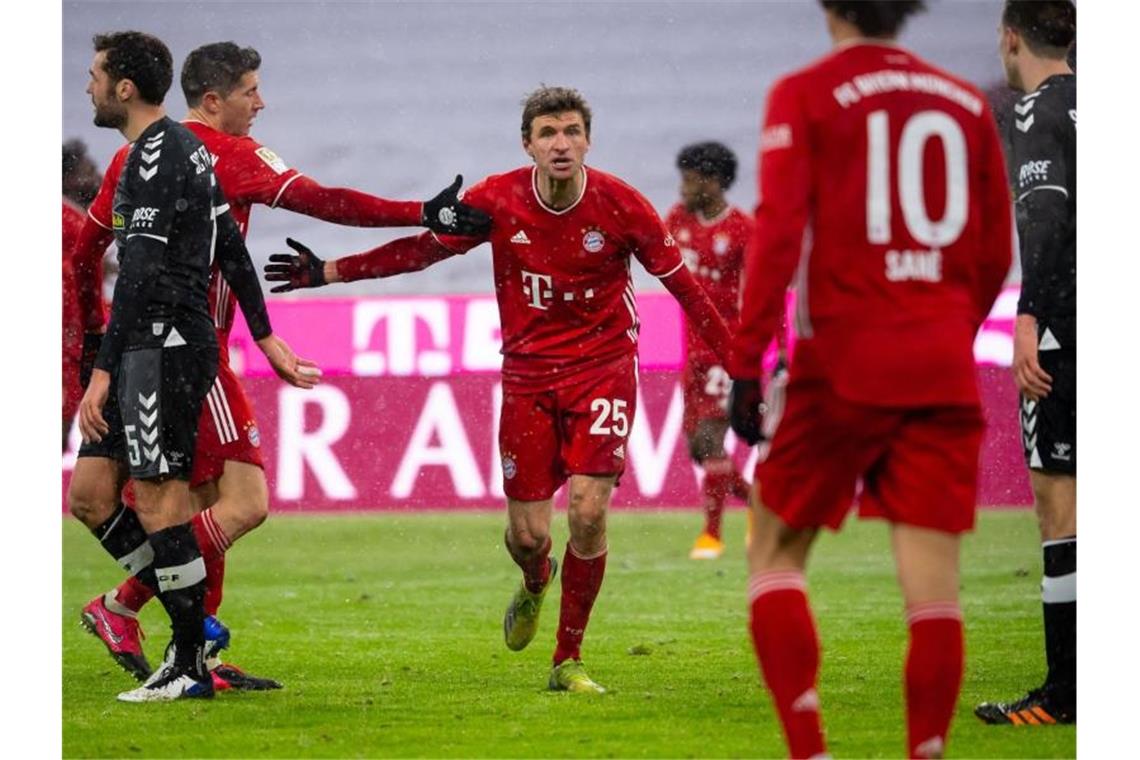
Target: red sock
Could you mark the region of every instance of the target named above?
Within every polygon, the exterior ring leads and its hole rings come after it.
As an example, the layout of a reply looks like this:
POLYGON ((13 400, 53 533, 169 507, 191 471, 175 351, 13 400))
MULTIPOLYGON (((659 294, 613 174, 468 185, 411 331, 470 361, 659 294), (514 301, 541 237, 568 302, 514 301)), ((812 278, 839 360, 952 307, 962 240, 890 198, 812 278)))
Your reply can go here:
POLYGON ((115 600, 124 607, 136 613, 155 595, 154 591, 132 574, 115 589, 115 600))
POLYGON ((590 558, 580 557, 568 542, 564 555, 561 588, 561 606, 556 648, 552 661, 556 665, 567 659, 580 659, 580 649, 591 611, 604 577, 607 553, 606 549, 590 558))
POLYGON ((945 748, 948 732, 960 690, 964 666, 963 630, 960 608, 956 602, 930 602, 910 607, 906 613, 910 639, 905 669, 905 684, 907 708, 908 757, 915 758, 941 757, 945 748))
POLYGON ((223 555, 232 543, 222 530, 212 515, 212 509, 207 509, 195 515, 191 520, 191 526, 198 544, 201 555, 206 562, 223 555))
POLYGON ((515 550, 508 539, 507 535, 504 535, 504 542, 509 553, 517 565, 523 570, 524 584, 528 591, 535 594, 539 593, 545 586, 549 579, 550 571, 549 553, 552 546, 551 538, 547 536, 543 544, 535 553, 523 553, 515 550))
POLYGON ((194 516, 190 522, 206 567, 205 592, 203 608, 206 615, 215 615, 222 600, 222 588, 224 580, 224 555, 232 543, 213 517, 212 509, 206 509, 194 516))
POLYGON ((705 532, 720 540, 722 519, 725 498, 732 488, 733 476, 739 477, 731 460, 726 457, 707 458, 701 463, 705 473, 703 484, 705 518, 705 532))
POLYGON ((817 683, 820 660, 820 652, 816 629, 806 597, 806 585, 802 572, 793 570, 778 570, 754 574, 750 580, 749 595, 751 602, 751 632, 761 670, 783 726, 791 758, 807 758, 826 752, 822 729, 817 683))
POLYGON ((225 555, 221 554, 205 562, 206 575, 205 582, 205 593, 203 603, 204 614, 208 616, 216 615, 222 601, 225 569, 225 555))

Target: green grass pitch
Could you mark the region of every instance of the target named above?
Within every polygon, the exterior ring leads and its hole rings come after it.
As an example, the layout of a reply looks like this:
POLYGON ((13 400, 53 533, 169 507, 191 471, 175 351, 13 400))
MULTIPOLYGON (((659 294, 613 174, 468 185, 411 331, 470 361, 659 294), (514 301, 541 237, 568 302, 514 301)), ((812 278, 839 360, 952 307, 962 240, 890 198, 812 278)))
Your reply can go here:
MULTIPOLYGON (((558 610, 558 588, 549 594, 538 637, 523 653, 508 652, 502 641, 501 617, 519 576, 502 546, 503 513, 442 513, 323 517, 275 517, 230 552, 222 616, 235 635, 227 659, 252 672, 281 679, 286 689, 267 693, 223 693, 213 700, 151 705, 119 704, 114 695, 135 684, 77 624, 81 605, 119 580, 117 568, 75 520, 63 520, 63 753, 65 757, 412 757, 779 757, 784 753, 780 729, 760 680, 748 637, 742 511, 733 509, 726 518, 727 556, 716 562, 690 562, 686 554, 701 522, 696 512, 618 512, 611 515, 608 572, 582 652, 590 674, 612 692, 596 698, 545 692, 558 610)), ((900 757, 905 753, 901 679, 906 634, 884 524, 849 521, 843 533, 823 536, 813 556, 808 579, 823 646, 821 694, 830 749, 836 757, 900 757)), ((1043 676, 1038 544, 1031 512, 982 513, 977 531, 965 542, 962 599, 967 622, 968 669, 948 749, 950 757, 1075 757, 1075 728, 984 727, 970 712, 979 699, 1015 697, 1043 676)), ((160 658, 169 633, 163 611, 153 602, 142 615, 152 665, 160 658)), ((564 513, 557 512, 553 536, 560 555, 567 535, 564 513)))

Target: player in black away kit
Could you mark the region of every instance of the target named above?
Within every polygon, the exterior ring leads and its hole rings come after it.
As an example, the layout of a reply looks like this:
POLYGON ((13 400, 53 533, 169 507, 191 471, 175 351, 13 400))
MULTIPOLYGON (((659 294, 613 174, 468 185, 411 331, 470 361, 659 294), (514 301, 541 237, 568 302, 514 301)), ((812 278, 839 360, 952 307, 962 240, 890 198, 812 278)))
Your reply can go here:
POLYGON ((210 154, 187 128, 166 117, 161 103, 172 80, 171 54, 160 40, 136 31, 95 36, 95 54, 88 91, 95 106, 95 125, 118 129, 133 146, 116 189, 113 222, 121 262, 109 324, 99 347, 78 417, 83 440, 69 494, 70 510, 85 523, 120 564, 155 589, 172 622, 174 656, 140 688, 118 695, 122 701, 161 701, 213 695, 213 684, 203 665, 203 593, 205 569, 189 520, 193 514, 187 481, 192 465, 200 408, 217 370, 217 342, 207 306, 207 284, 214 255, 238 298, 252 334, 280 375, 302 388, 316 382, 284 343, 273 336, 255 270, 215 179, 210 154), (135 480, 136 510, 131 511, 118 502, 126 476, 135 480))
POLYGON ((974 711, 984 722, 1035 725, 1076 722, 1076 184, 1076 77, 1066 60, 1075 37, 1076 9, 1068 0, 1037 2, 1007 1, 1003 14, 1000 47, 1010 86, 1027 94, 1016 102, 1007 129, 1007 158, 1016 210, 1022 270, 1022 284, 1015 329, 1013 372, 1019 389, 1022 439, 1039 521, 1044 563, 1042 587, 1047 673, 1044 685, 1014 703, 982 703, 974 711))

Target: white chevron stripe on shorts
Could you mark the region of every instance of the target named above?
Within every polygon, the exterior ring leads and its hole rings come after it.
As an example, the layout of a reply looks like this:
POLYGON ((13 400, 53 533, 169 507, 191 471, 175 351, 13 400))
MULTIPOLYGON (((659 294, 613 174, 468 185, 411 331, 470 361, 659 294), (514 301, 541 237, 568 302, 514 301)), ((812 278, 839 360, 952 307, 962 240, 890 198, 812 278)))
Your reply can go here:
POLYGON ((223 391, 219 378, 215 378, 214 383, 206 397, 219 439, 223 445, 237 440, 238 434, 227 399, 223 391))

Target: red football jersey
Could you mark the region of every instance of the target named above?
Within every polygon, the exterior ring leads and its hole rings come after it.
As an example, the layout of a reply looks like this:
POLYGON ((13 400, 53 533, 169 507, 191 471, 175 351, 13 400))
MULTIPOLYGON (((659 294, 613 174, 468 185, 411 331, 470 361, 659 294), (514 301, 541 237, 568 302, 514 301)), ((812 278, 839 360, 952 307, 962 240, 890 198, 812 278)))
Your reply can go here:
POLYGON ((467 190, 462 200, 491 214, 496 221, 487 238, 439 236, 441 244, 461 253, 485 241, 491 242, 495 286, 501 319, 504 385, 518 392, 549 390, 574 383, 585 372, 635 354, 639 327, 630 266, 631 257, 636 257, 649 273, 660 278, 674 274, 683 266, 681 254, 653 207, 639 192, 615 176, 585 167, 582 195, 572 206, 556 211, 544 205, 535 186, 537 169, 528 166, 484 179, 467 190))
POLYGON ((112 218, 115 193, 122 170, 130 151, 132 144, 128 143, 121 146, 114 155, 103 177, 98 193, 88 209, 88 216, 101 226, 109 231, 113 230, 112 218))
POLYGON ((64 417, 70 416, 77 406, 81 392, 78 379, 78 365, 83 337, 83 326, 80 313, 74 272, 71 260, 71 254, 85 218, 83 209, 65 197, 62 202, 62 341, 63 401, 64 417))
MULTIPOLYGON (((740 289, 745 249, 752 232, 753 221, 745 212, 729 205, 714 219, 706 219, 698 213, 690 213, 680 204, 676 204, 667 214, 665 223, 681 251, 684 262, 708 295, 714 306, 731 329, 735 328, 739 314, 740 289)), ((703 341, 698 330, 686 320, 686 345, 687 361, 693 365, 707 366, 718 364, 719 360, 703 341)))
MULTIPOLYGON (((303 175, 296 170, 288 168, 274 152, 248 137, 235 137, 216 130, 202 122, 190 120, 183 122, 203 143, 212 156, 216 176, 230 207, 230 212, 245 236, 247 232, 251 206, 258 203, 274 207, 290 182, 303 175)), ((209 285, 209 308, 218 336, 220 355, 228 362, 228 341, 234 318, 236 298, 222 276, 216 261, 211 264, 211 277, 209 285)), ((99 192, 89 211, 92 219, 110 230, 113 200, 116 186, 130 148, 128 143, 116 153, 105 175, 99 192)))
POLYGON ((825 378, 841 397, 860 403, 897 406, 978 403, 972 340, 999 291, 1012 255, 1011 206, 998 132, 988 104, 979 89, 931 65, 895 44, 862 41, 839 48, 811 65, 778 81, 770 91, 760 143, 760 192, 755 231, 747 256, 742 323, 735 340, 731 371, 735 377, 758 377, 761 355, 772 336, 784 303, 784 289, 796 272, 798 341, 792 367, 793 375, 825 378))

